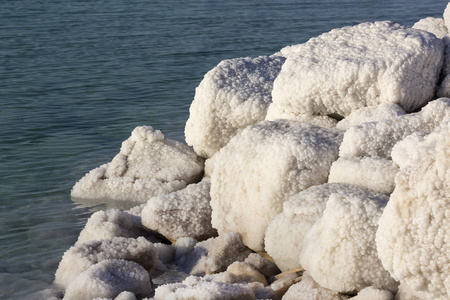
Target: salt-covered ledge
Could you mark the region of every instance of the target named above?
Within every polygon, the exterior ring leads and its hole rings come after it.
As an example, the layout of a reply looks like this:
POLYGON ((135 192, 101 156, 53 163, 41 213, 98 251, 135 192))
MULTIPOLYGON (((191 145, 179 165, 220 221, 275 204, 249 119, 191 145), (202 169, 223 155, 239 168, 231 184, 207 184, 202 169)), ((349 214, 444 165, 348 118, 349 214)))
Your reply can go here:
POLYGON ((449 45, 450 11, 447 7, 443 18, 425 18, 411 28, 388 22, 365 23, 333 30, 303 44, 286 47, 274 55, 225 60, 207 74, 197 89, 186 126, 186 144, 166 139, 161 132, 149 126, 137 127, 112 161, 90 172, 74 186, 71 196, 112 203, 124 200, 135 206, 129 210, 110 209, 93 214, 82 231, 76 244, 64 254, 55 276, 55 283, 59 289, 42 291, 39 295, 47 299, 298 299, 449 299, 450 290, 450 98, 450 49, 449 45))

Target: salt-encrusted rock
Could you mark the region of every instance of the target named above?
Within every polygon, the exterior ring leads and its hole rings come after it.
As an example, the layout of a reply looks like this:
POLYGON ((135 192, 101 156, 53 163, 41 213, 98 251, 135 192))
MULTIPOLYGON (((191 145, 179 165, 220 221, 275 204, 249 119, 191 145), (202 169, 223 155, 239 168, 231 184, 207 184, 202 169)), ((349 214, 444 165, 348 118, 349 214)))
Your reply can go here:
POLYGON ((415 23, 411 28, 423 30, 433 33, 437 36, 435 37, 442 38, 448 35, 448 30, 446 26, 443 18, 440 18, 428 17, 423 19, 422 19, 415 23))
POLYGON ((138 217, 117 209, 111 209, 96 212, 89 218, 83 230, 81 231, 76 244, 80 244, 86 242, 96 240, 107 240, 112 239, 115 237, 136 238, 145 234, 141 223, 141 219, 138 217))
POLYGON ((263 274, 266 278, 269 278, 276 274, 280 273, 280 271, 276 264, 268 259, 256 253, 251 253, 245 260, 244 262, 252 266, 257 270, 263 274))
POLYGON ((184 255, 176 254, 177 262, 180 267, 187 272, 194 275, 210 274, 225 271, 229 265, 236 261, 244 261, 251 252, 241 241, 239 234, 235 233, 225 233, 215 238, 211 238, 205 241, 196 244, 191 251, 192 243, 188 240, 184 240, 188 243, 183 243, 184 255))
POLYGON ((213 281, 212 279, 193 276, 190 276, 180 283, 171 284, 160 286, 156 289, 154 298, 155 300, 174 299, 180 300, 187 299, 209 300, 234 299, 238 300, 241 299, 256 299, 253 290, 248 285, 242 284, 233 284, 222 282, 213 281))
POLYGON ((136 263, 131 261, 111 259, 100 262, 92 266, 74 279, 67 288, 65 295, 63 299, 68 300, 93 299, 98 298, 114 298, 124 291, 128 291, 140 297, 147 296, 152 290, 149 274, 143 267, 136 263))
POLYGON ((74 246, 65 252, 55 274, 55 284, 65 288, 81 273, 88 269, 92 266, 102 261, 113 259, 123 259, 135 262, 143 266, 146 270, 151 271, 157 262, 157 251, 151 242, 142 237, 136 239, 117 237, 111 240, 93 241, 74 246))
POLYGON ((343 130, 348 130, 352 126, 361 124, 367 122, 372 122, 386 120, 390 119, 394 119, 405 114, 404 110, 398 105, 393 103, 384 103, 379 105, 375 106, 364 107, 354 111, 349 115, 342 120, 337 123, 336 128, 343 130))
MULTIPOLYGON (((288 290, 283 296, 282 300, 342 300, 349 299, 349 297, 338 293, 334 291, 324 288, 317 284, 311 276, 306 273, 304 273, 301 281, 291 286, 288 290)), ((373 300, 368 298, 365 300, 373 300)))
POLYGON ((326 182, 331 164, 337 157, 338 148, 342 137, 341 131, 319 127, 306 123, 300 123, 283 120, 273 122, 266 121, 257 125, 249 126, 231 140, 215 157, 214 171, 211 177, 211 192, 212 222, 214 228, 218 229, 219 234, 227 232, 238 232, 247 246, 256 251, 264 251, 264 238, 267 225, 282 209, 282 204, 291 196, 311 186, 326 182))
POLYGON ((217 235, 216 230, 211 226, 210 181, 202 181, 201 183, 188 185, 185 189, 165 195, 151 198, 147 203, 141 214, 142 220, 142 224, 147 228, 158 232, 167 238, 172 240, 176 240, 182 237, 191 237, 199 240, 203 240, 217 235))
POLYGON ((228 266, 227 271, 239 277, 242 281, 247 282, 259 282, 266 286, 268 285, 267 278, 266 280, 265 276, 249 264, 248 264, 244 262, 235 262, 228 266))
POLYGON ((359 186, 389 195, 395 189, 395 176, 399 170, 397 165, 392 160, 379 157, 341 157, 332 164, 328 182, 332 183, 335 182, 347 183, 359 186))
POLYGON ((197 182, 201 179, 203 172, 203 159, 197 156, 193 150, 184 144, 173 140, 165 139, 163 134, 149 126, 139 126, 134 129, 130 138, 123 142, 120 153, 115 156, 112 161, 93 170, 76 183, 70 195, 75 198, 90 198, 142 202, 146 202, 150 197, 166 194, 184 188, 187 184, 197 182))
POLYGON ((394 296, 392 292, 388 290, 377 289, 373 287, 367 287, 360 291, 355 297, 354 297, 350 299, 357 300, 394 300, 394 296))
POLYGON ((268 226, 265 239, 265 248, 267 252, 282 271, 287 271, 301 267, 300 254, 304 246, 304 239, 311 228, 323 215, 323 213, 330 198, 335 197, 342 197, 350 199, 360 199, 361 202, 366 201, 376 201, 374 202, 386 201, 386 196, 380 194, 360 187, 341 183, 328 183, 321 185, 313 186, 291 197, 290 200, 283 204, 283 210, 268 226))
POLYGON ((371 286, 384 289, 395 290, 398 284, 383 267, 377 253, 375 241, 375 236, 378 225, 378 221, 388 200, 385 195, 380 194, 376 197, 368 197, 369 192, 359 194, 361 195, 331 194, 321 217, 310 229, 303 240, 303 248, 300 254, 300 261, 302 266, 314 279, 321 286, 339 292, 346 293, 359 291, 366 287, 371 286))
POLYGON ((343 141, 340 147, 340 151, 339 155, 342 157, 361 156, 377 156, 390 158, 392 149, 395 144, 409 135, 419 131, 431 132, 444 121, 450 119, 450 98, 440 98, 430 102, 419 112, 406 115, 394 119, 376 122, 362 123, 364 124, 353 126, 345 132, 343 141))
POLYGON ((262 56, 255 58, 241 58, 225 60, 205 75, 203 80, 197 88, 194 100, 191 105, 189 118, 186 124, 185 133, 187 143, 192 146, 197 153, 204 157, 210 157, 227 143, 235 135, 241 130, 246 127, 264 120, 267 109, 272 100, 271 94, 273 82, 278 75, 285 58, 278 56, 262 56))
POLYGON ((417 143, 413 144, 407 153, 416 153, 411 159, 401 164, 401 169, 396 178, 396 187, 380 219, 376 240, 379 255, 385 268, 399 281, 409 287, 412 291, 419 292, 427 296, 420 299, 448 299, 450 295, 450 184, 450 123, 448 122, 426 136, 416 135, 417 143))
POLYGON ((326 115, 336 113, 345 117, 353 111, 363 107, 376 105, 387 102, 399 104, 405 111, 410 112, 422 106, 433 97, 443 59, 443 45, 441 40, 431 33, 406 27, 390 22, 373 22, 332 30, 303 44, 286 47, 281 50, 279 54, 288 57, 274 83, 272 94, 273 102, 270 106, 267 115, 271 119, 284 117, 285 113, 292 114, 326 115))

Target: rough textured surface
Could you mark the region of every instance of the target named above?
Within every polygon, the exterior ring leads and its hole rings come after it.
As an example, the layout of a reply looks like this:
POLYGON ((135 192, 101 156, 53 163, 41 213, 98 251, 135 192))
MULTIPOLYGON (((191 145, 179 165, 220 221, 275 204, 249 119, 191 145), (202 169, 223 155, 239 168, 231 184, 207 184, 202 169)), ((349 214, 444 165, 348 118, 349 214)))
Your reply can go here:
POLYGON ((75 300, 101 298, 114 298, 124 291, 129 291, 141 297, 146 296, 152 291, 150 279, 148 272, 140 265, 131 261, 110 259, 103 261, 91 267, 76 277, 74 281, 70 283, 65 293, 64 300, 75 300))
POLYGON ((220 151, 215 159, 214 171, 211 177, 211 191, 212 223, 214 228, 218 229, 219 234, 226 232, 238 232, 247 246, 256 251, 263 251, 265 231, 268 224, 282 209, 283 202, 293 195, 311 186, 326 182, 331 164, 337 158, 337 154, 342 135, 340 131, 318 127, 307 123, 299 123, 280 120, 275 122, 266 121, 256 125, 248 127, 231 140, 229 144, 220 151))
POLYGON ((225 60, 206 74, 204 78, 196 90, 195 98, 190 107, 190 115, 186 125, 185 133, 187 143, 192 146, 197 153, 204 157, 210 157, 221 148, 227 144, 229 140, 241 130, 246 127, 264 120, 267 109, 272 100, 271 94, 273 83, 280 70, 285 58, 278 56, 262 56, 255 58, 241 58, 225 60))
POLYGON ((266 250, 280 269, 286 271, 301 267, 300 254, 304 246, 304 239, 307 234, 315 223, 321 218, 328 202, 331 197, 340 196, 338 197, 358 198, 364 200, 386 199, 386 197, 375 192, 351 185, 339 183, 328 183, 323 185, 313 186, 291 197, 289 201, 285 202, 283 206, 283 210, 268 226, 265 240, 266 250))
POLYGON ((315 282, 312 277, 305 273, 304 272, 303 278, 300 282, 295 284, 291 286, 281 300, 342 300, 349 299, 349 296, 341 295, 336 292, 322 287, 315 282))
POLYGON ((386 196, 381 194, 374 196, 370 191, 361 189, 360 193, 350 194, 331 194, 321 217, 310 229, 303 240, 303 248, 300 254, 300 261, 302 266, 314 279, 321 286, 339 292, 345 293, 359 291, 365 287, 372 286, 379 288, 393 290, 397 289, 397 283, 383 267, 377 253, 375 241, 375 236, 378 225, 378 220, 388 200, 386 196))
POLYGON ((361 124, 367 122, 373 122, 385 120, 390 119, 394 119, 405 114, 404 110, 400 106, 396 104, 390 103, 385 103, 375 106, 364 107, 354 111, 349 115, 339 122, 335 127, 342 130, 348 130, 352 126, 361 124))
POLYGON ((176 240, 182 237, 192 237, 198 240, 203 240, 217 235, 216 231, 211 224, 210 187, 210 182, 206 181, 199 182, 201 183, 188 185, 185 189, 166 195, 151 198, 147 203, 141 214, 142 218, 142 223, 145 227, 158 232, 172 240, 176 240))
POLYGON ((376 122, 371 122, 352 127, 345 132, 343 141, 340 148, 339 154, 341 157, 362 156, 377 156, 390 158, 392 149, 396 143, 409 135, 419 131, 423 131, 430 132, 444 121, 450 118, 450 98, 440 98, 430 102, 419 112, 406 115, 394 119, 376 122))
POLYGON ((98 211, 91 215, 82 231, 81 231, 76 244, 80 244, 88 241, 113 239, 115 237, 136 238, 144 234, 141 222, 141 218, 117 209, 112 209, 110 210, 98 211))
POLYGON ((415 23, 411 28, 423 30, 433 33, 437 36, 435 37, 442 38, 448 35, 448 30, 445 24, 444 19, 442 18, 427 17, 427 18, 422 19, 415 23))
POLYGON ((136 262, 143 266, 146 270, 150 271, 157 262, 157 251, 152 243, 148 242, 145 238, 141 237, 136 239, 117 237, 111 240, 93 241, 74 246, 65 252, 61 261, 55 274, 55 284, 65 288, 81 273, 88 269, 92 266, 102 261, 113 259, 123 259, 136 262))
POLYGON ((256 299, 252 290, 249 286, 242 284, 233 284, 222 282, 213 281, 210 279, 192 276, 190 276, 181 283, 170 284, 161 286, 156 289, 154 299, 156 300, 175 299, 180 300, 184 299, 186 300, 190 299, 207 300, 221 300, 225 299, 230 300, 235 299, 237 300, 256 299))
POLYGON ((371 287, 367 287, 360 291, 355 297, 354 297, 350 299, 357 300, 394 300, 394 296, 392 292, 388 290, 384 290, 378 289, 371 287))
POLYGON ((399 104, 405 111, 411 112, 423 105, 433 97, 436 84, 443 59, 443 44, 434 34, 401 26, 390 22, 373 22, 332 30, 308 41, 304 44, 286 47, 281 50, 280 55, 288 57, 274 83, 272 95, 273 101, 267 113, 272 119, 281 118, 287 113, 293 113, 315 115, 324 115, 336 113, 345 117, 353 111, 363 107, 376 105, 387 102, 399 104))
POLYGON ((392 160, 379 157, 343 157, 345 158, 340 158, 332 164, 328 182, 338 182, 351 184, 359 186, 389 195, 395 189, 395 176, 399 170, 397 166, 392 160))
POLYGON ((178 265, 187 272, 194 275, 210 274, 225 271, 228 266, 234 262, 239 261, 244 261, 251 252, 241 241, 239 234, 235 233, 225 233, 215 238, 211 238, 207 240, 194 245, 191 240, 187 239, 179 242, 184 245, 179 246, 177 240, 177 252, 176 257, 178 265))
POLYGON ((409 152, 417 152, 408 162, 403 163, 400 173, 396 176, 396 187, 380 220, 377 235, 377 248, 384 267, 399 281, 409 286, 411 290, 428 294, 430 299, 445 298, 450 297, 450 192, 450 123, 445 123, 427 136, 416 136, 418 141, 409 152))
POLYGON ((70 195, 75 198, 93 198, 141 202, 145 202, 151 197, 166 194, 184 188, 187 184, 197 182, 201 179, 203 172, 203 159, 197 156, 193 150, 181 142, 165 139, 163 134, 149 126, 139 126, 134 129, 130 138, 123 142, 120 153, 116 155, 110 163, 101 166, 91 171, 76 183, 70 195))

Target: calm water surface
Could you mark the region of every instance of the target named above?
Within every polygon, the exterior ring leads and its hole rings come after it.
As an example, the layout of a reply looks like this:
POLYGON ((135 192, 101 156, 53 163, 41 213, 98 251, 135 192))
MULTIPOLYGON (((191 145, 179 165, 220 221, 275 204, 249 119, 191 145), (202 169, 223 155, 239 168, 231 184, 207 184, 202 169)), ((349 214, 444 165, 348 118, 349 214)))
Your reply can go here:
POLYGON ((66 1, 46 0, 2 0, 0 7, 0 299, 26 299, 31 292, 49 287, 62 254, 72 245, 91 212, 105 207, 73 203, 69 194, 74 183, 91 169, 110 160, 119 150, 121 144, 136 126, 149 125, 161 130, 168 138, 184 140, 184 126, 195 90, 205 73, 224 59, 246 56, 269 55, 288 45, 301 43, 333 28, 356 24, 364 21, 391 20, 410 26, 420 19, 428 16, 441 17, 448 1, 350 0, 341 1, 293 0, 208 1, 204 0, 174 1, 149 0, 145 1, 91 0, 66 1))

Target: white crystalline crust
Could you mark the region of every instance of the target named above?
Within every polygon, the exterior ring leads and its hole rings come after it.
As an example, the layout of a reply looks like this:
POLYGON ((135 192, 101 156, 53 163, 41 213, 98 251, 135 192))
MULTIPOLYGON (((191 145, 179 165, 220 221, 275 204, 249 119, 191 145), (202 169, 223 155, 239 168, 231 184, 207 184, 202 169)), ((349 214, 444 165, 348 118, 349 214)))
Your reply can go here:
POLYGON ((223 61, 205 75, 203 80, 197 88, 194 100, 191 105, 189 118, 186 124, 185 133, 187 143, 192 146, 197 153, 204 157, 210 157, 222 147, 227 144, 229 140, 241 130, 246 127, 264 120, 268 106, 272 100, 271 94, 273 83, 280 70, 285 58, 278 56, 261 56, 256 58, 238 58, 223 61))
POLYGON ((166 195, 151 198, 142 211, 142 224, 149 229, 157 231, 166 237, 172 240, 176 240, 182 237, 192 237, 198 240, 206 239, 216 235, 216 231, 211 224, 210 187, 210 182, 206 181, 199 182, 201 183, 188 185, 185 189, 166 195))
POLYGON ((136 239, 116 237, 111 240, 93 241, 72 247, 65 252, 61 261, 55 274, 55 284, 61 287, 67 288, 72 281, 80 274, 99 262, 112 259, 123 259, 137 262, 149 271, 153 268, 157 261, 157 251, 151 242, 142 237, 136 239))
POLYGON ((446 7, 443 14, 443 17, 446 28, 449 29, 450 27, 450 2, 448 3, 446 7))
POLYGON ((191 238, 183 238, 177 241, 176 246, 176 255, 177 263, 184 271, 193 275, 211 274, 219 272, 225 271, 228 266, 234 262, 239 261, 244 261, 252 251, 243 244, 238 233, 225 233, 215 238, 211 238, 205 241, 195 244, 195 240, 191 238))
POLYGON ((351 184, 359 186, 389 195, 395 189, 395 176, 399 170, 397 165, 392 160, 379 157, 341 157, 332 164, 328 182, 338 182, 351 184))
POLYGON ((338 292, 347 293, 357 291, 369 286, 385 289, 396 290, 398 284, 383 267, 377 253, 375 242, 375 236, 378 225, 378 220, 388 200, 387 196, 380 194, 375 197, 370 197, 371 192, 362 190, 359 194, 331 194, 321 217, 310 229, 303 240, 303 248, 300 254, 300 262, 303 267, 314 279, 321 286, 338 292))
POLYGON ((376 105, 387 102, 399 104, 405 111, 411 112, 423 105, 432 98, 443 59, 443 44, 434 34, 401 26, 390 22, 374 22, 336 29, 312 39, 303 44, 291 46, 282 49, 280 55, 288 57, 274 83, 272 94, 273 101, 267 114, 273 119, 287 112, 298 114, 321 115, 335 113, 345 116, 362 107, 376 105))
POLYGON ((187 184, 196 182, 200 180, 203 172, 203 161, 192 149, 180 142, 166 139, 160 131, 148 126, 139 126, 134 129, 130 138, 123 142, 120 153, 116 155, 110 163, 102 165, 85 175, 72 189, 71 196, 77 198, 107 199, 140 202, 146 202, 150 197, 166 194, 184 188, 187 184))
POLYGON ((409 135, 421 131, 430 132, 444 121, 450 119, 450 98, 440 98, 430 102, 419 112, 401 116, 395 119, 373 122, 364 123, 360 125, 353 126, 345 132, 343 141, 340 147, 339 155, 342 157, 363 156, 378 156, 387 158, 391 158, 391 151, 395 144, 409 135))
POLYGON ((301 281, 291 286, 288 290, 284 295, 282 299, 285 300, 342 300, 349 299, 349 297, 344 295, 338 294, 337 292, 324 288, 317 284, 311 276, 306 273, 304 273, 301 281))
MULTIPOLYGON (((391 291, 387 290, 383 290, 377 289, 373 287, 367 287, 360 291, 360 292, 354 297, 350 299, 357 300, 394 300, 394 296, 391 291)), ((408 299, 411 300, 413 299, 408 299)))
POLYGON ((376 239, 378 252, 384 266, 394 277, 414 291, 427 294, 430 299, 447 299, 450 295, 450 173, 450 124, 447 122, 427 136, 416 136, 414 145, 410 144, 413 149, 409 149, 409 153, 416 153, 411 160, 401 164, 402 168, 396 178, 396 187, 380 220, 376 239))
POLYGON ((283 210, 268 226, 265 239, 265 249, 277 265, 282 271, 286 271, 301 267, 300 258, 300 254, 304 245, 304 239, 306 235, 312 227, 322 216, 328 201, 332 195, 351 198, 354 197, 368 201, 372 199, 386 199, 386 197, 375 192, 359 187, 347 184, 339 183, 328 183, 321 185, 313 186, 293 196, 283 204, 283 210))
POLYGON ((143 229, 141 223, 141 218, 117 209, 112 209, 108 210, 95 212, 88 220, 83 230, 81 231, 76 244, 80 244, 88 241, 112 239, 115 237, 136 238, 143 235, 143 229))
POLYGON ((311 186, 326 182, 331 164, 337 157, 337 151, 342 136, 340 131, 318 127, 307 123, 290 122, 285 120, 281 120, 273 122, 266 121, 254 126, 249 126, 231 140, 215 157, 214 171, 211 177, 211 191, 212 223, 220 234, 227 232, 239 232, 245 245, 256 251, 263 251, 265 231, 268 224, 273 219, 281 212, 283 202, 293 195, 311 186))
POLYGON ((92 266, 74 279, 70 284, 67 289, 63 300, 93 299, 98 298, 114 298, 124 291, 129 291, 140 296, 146 296, 152 291, 150 279, 148 272, 140 265, 131 261, 111 259, 112 260, 106 260, 92 266))
POLYGON ((400 106, 396 104, 390 103, 384 103, 377 106, 372 106, 361 108, 352 112, 352 113, 339 122, 336 126, 337 129, 348 130, 352 126, 361 124, 367 122, 373 122, 391 119, 394 119, 405 114, 404 110, 400 106))
POLYGON ((179 300, 198 299, 206 300, 239 299, 256 299, 252 289, 248 286, 244 284, 233 284, 222 282, 213 281, 210 279, 192 276, 190 276, 181 283, 170 284, 161 286, 156 289, 154 299, 156 300, 175 299, 179 300))
POLYGON ((443 18, 440 18, 428 17, 423 19, 422 19, 415 23, 411 28, 423 30, 433 33, 437 36, 435 37, 442 38, 448 35, 448 30, 446 26, 443 18))

